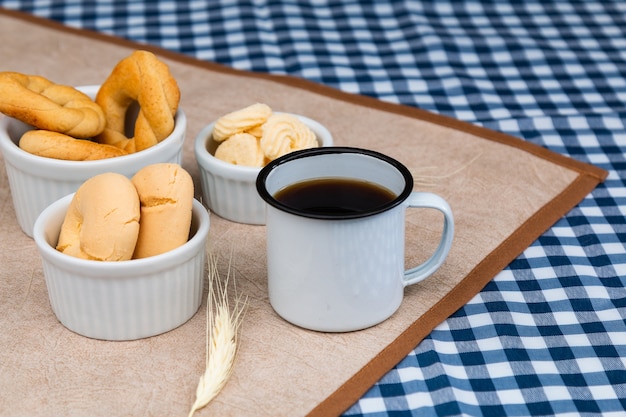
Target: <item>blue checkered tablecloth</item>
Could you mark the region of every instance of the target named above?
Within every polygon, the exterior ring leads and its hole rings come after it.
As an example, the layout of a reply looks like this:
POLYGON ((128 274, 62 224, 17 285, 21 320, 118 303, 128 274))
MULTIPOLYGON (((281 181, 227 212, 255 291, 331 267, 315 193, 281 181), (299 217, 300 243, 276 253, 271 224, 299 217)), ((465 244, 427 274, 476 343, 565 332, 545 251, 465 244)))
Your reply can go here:
POLYGON ((0 6, 54 19, 68 25, 108 33, 242 69, 298 76, 351 92, 418 107, 511 134, 573 158, 595 164, 609 171, 608 179, 534 243, 469 302, 434 331, 344 414, 350 416, 467 415, 471 416, 582 415, 625 415, 626 401, 626 1, 529 1, 301 0, 112 1, 0 0, 0 6))

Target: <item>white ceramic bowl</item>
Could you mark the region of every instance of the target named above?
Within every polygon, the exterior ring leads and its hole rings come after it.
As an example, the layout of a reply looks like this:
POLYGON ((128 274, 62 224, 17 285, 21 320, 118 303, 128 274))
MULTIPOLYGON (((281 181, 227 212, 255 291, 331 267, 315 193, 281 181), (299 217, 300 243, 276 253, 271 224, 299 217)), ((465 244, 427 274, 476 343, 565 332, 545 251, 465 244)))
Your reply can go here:
MULTIPOLYGON (((41 211, 51 203, 68 194, 75 192, 82 183, 93 176, 106 172, 115 172, 131 177, 144 166, 159 163, 181 163, 187 123, 185 114, 180 108, 175 117, 175 128, 171 135, 158 144, 140 152, 118 157, 93 161, 65 161, 33 155, 19 148, 18 143, 23 133, 33 127, 13 118, 5 117, 0 120, 0 149, 3 155, 10 188, 18 222, 23 232, 32 237, 34 223, 41 211)), ((92 98, 97 94, 99 86, 77 87, 92 98)))
POLYGON ((106 340, 133 340, 157 335, 171 330, 183 324, 195 314, 202 302, 207 240, 210 219, 207 211, 199 201, 194 200, 190 238, 184 245, 163 254, 147 258, 115 262, 84 260, 61 253, 55 249, 62 224, 73 193, 53 203, 42 212, 34 225, 34 240, 42 258, 44 275, 52 310, 60 322, 70 330, 87 337, 106 340))
MULTIPOLYGON (((213 157, 218 144, 212 137, 212 133, 215 121, 201 129, 195 140, 195 152, 196 160, 200 169, 203 200, 209 209, 221 217, 235 222, 259 225, 265 225, 266 209, 266 203, 261 199, 256 190, 256 180, 261 168, 235 165, 213 157)), ((333 146, 333 139, 331 134, 323 125, 309 118, 299 115, 295 115, 314 132, 321 147, 333 146)))

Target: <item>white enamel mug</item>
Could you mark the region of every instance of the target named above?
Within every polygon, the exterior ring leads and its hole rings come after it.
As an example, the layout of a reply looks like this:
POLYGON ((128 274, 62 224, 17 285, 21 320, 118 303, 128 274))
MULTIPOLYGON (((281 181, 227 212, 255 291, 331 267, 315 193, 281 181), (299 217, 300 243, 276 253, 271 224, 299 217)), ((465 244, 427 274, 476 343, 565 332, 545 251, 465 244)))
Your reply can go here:
POLYGON ((421 281, 430 276, 443 264, 450 250, 454 233, 454 219, 449 204, 437 194, 412 191, 413 179, 408 169, 393 158, 371 150, 343 147, 327 147, 294 152, 272 162, 262 169, 257 179, 257 192, 267 204, 267 264, 269 299, 274 311, 288 322, 307 329, 328 332, 343 332, 359 330, 375 325, 389 318, 399 307, 403 299, 404 287, 421 281), (286 205, 274 197, 277 192, 295 183, 322 178, 333 178, 359 180, 379 185, 391 191, 397 197, 384 205, 362 212, 346 214, 325 214, 308 212, 286 205), (409 208, 435 209, 443 213, 444 218, 442 235, 438 247, 427 261, 405 271, 405 211, 409 208))

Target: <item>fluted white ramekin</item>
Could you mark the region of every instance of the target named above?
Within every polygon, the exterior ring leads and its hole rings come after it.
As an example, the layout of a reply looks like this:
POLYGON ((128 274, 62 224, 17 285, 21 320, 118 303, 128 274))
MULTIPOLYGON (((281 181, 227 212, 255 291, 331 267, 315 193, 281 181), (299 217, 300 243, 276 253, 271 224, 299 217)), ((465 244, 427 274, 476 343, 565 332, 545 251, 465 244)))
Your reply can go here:
MULTIPOLYGON (((5 117, 0 120, 0 149, 3 155, 14 207, 19 225, 25 234, 32 237, 34 223, 41 211, 51 203, 68 194, 75 192, 82 183, 93 176, 107 172, 115 172, 131 177, 143 167, 157 163, 172 163, 181 164, 183 147, 186 132, 187 120, 184 111, 179 109, 176 115, 174 131, 163 141, 143 151, 118 157, 92 161, 67 161, 33 155, 18 147, 22 134, 33 127, 13 118, 5 117)), ((76 87, 90 97, 94 98, 100 86, 76 87)))
POLYGON ((67 328, 83 336, 105 340, 133 340, 157 335, 171 330, 185 323, 196 313, 202 301, 205 272, 206 248, 210 219, 208 213, 199 201, 194 200, 190 238, 185 244, 168 252, 152 257, 114 262, 106 262, 80 259, 59 252, 55 248, 64 218, 73 193, 53 203, 42 212, 35 223, 33 236, 42 260, 44 276, 52 309, 58 320, 67 328))
MULTIPOLYGON (((220 160, 214 156, 218 143, 213 140, 212 133, 215 123, 213 122, 203 128, 196 137, 194 150, 197 162, 200 169, 203 200, 209 209, 219 216, 231 221, 248 224, 265 225, 266 209, 266 204, 259 196, 256 190, 256 180, 261 168, 236 165, 220 160)), ((328 129, 315 120, 299 115, 293 115, 297 117, 315 133, 320 146, 333 146, 333 138, 328 129)))

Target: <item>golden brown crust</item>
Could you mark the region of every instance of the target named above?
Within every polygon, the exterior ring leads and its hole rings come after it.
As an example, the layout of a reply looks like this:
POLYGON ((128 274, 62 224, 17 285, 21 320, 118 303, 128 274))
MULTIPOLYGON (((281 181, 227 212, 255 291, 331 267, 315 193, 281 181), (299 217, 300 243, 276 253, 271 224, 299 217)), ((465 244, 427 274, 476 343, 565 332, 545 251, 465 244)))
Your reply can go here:
POLYGON ((134 186, 128 178, 120 174, 114 173, 104 173, 93 177, 83 183, 76 192, 68 208, 61 230, 56 249, 68 255, 84 259, 104 261, 119 261, 131 259, 139 233, 140 208, 138 195, 134 186))
POLYGON ((103 132, 95 138, 98 142, 119 147, 130 153, 140 151, 158 143, 167 137, 173 131, 175 122, 174 118, 180 99, 180 91, 177 83, 171 74, 166 64, 158 59, 152 52, 137 50, 119 62, 102 85, 95 99, 104 112, 107 124, 103 132), (126 128, 125 121, 128 107, 135 102, 139 103, 140 109, 135 123, 134 137, 130 138, 126 136, 126 128))
POLYGON ((114 146, 97 143, 87 139, 78 139, 61 133, 44 130, 32 130, 26 132, 21 138, 19 144, 20 148, 32 154, 39 156, 64 160, 83 161, 104 159, 125 155, 128 153, 123 150, 114 146))
POLYGON ((0 111, 6 115, 15 118, 40 129, 50 130, 81 138, 93 137, 101 133, 105 126, 105 117, 101 108, 90 97, 73 87, 53 83, 44 77, 13 72, 0 72, 0 111))
POLYGON ((161 163, 147 166, 143 168, 134 175, 131 180, 137 190, 141 205, 141 211, 139 235, 133 258, 143 258, 160 254, 166 252, 184 244, 188 241, 191 222, 194 191, 192 178, 179 164, 161 163))

